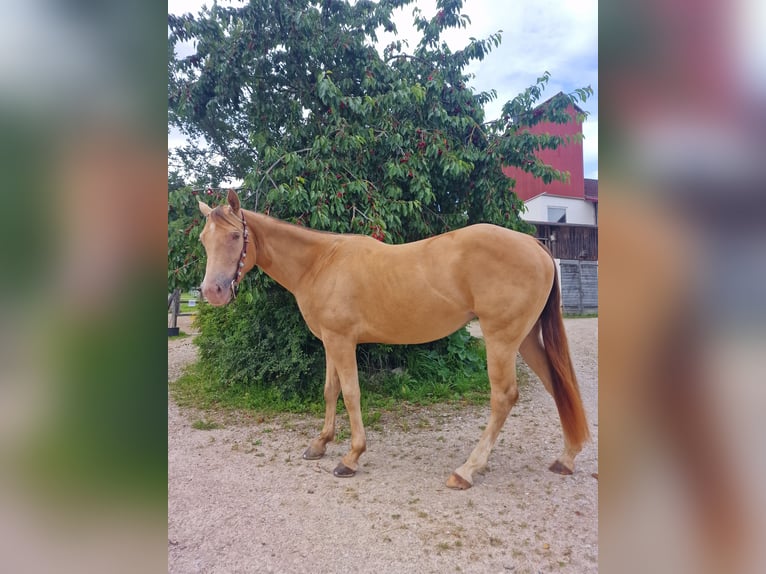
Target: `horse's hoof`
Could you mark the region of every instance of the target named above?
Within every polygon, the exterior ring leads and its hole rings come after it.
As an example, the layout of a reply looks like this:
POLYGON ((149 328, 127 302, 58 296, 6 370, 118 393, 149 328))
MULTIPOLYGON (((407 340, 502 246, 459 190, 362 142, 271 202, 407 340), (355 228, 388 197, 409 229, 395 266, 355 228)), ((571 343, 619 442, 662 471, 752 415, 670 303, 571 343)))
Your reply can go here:
POLYGON ((555 473, 563 475, 569 475, 573 474, 573 470, 569 468, 562 463, 558 459, 552 464, 550 465, 549 470, 555 473))
POLYGON ((324 456, 324 452, 320 451, 313 450, 310 445, 303 453, 303 459, 308 460, 316 460, 320 459, 324 456))
POLYGON ((460 490, 466 490, 472 487, 472 484, 456 473, 452 473, 445 484, 449 488, 460 490))
POLYGON ((344 478, 348 478, 354 476, 356 473, 356 471, 346 466, 340 461, 336 467, 333 472, 335 477, 344 478))

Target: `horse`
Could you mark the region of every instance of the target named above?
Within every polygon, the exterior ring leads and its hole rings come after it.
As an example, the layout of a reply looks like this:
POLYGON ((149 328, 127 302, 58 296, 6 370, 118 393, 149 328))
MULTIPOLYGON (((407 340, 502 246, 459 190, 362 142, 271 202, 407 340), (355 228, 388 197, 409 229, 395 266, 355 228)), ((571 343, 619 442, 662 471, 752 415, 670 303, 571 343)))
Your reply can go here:
POLYGON ((564 451, 548 468, 558 474, 573 474, 575 458, 590 435, 570 355, 562 318, 557 270, 551 254, 535 237, 490 224, 476 224, 415 242, 391 245, 364 235, 327 233, 295 225, 241 207, 238 195, 230 189, 226 204, 212 208, 200 200, 199 209, 206 219, 200 238, 208 257, 201 290, 210 305, 223 306, 233 300, 242 277, 256 266, 293 294, 309 330, 322 341, 326 357, 324 426, 302 455, 304 459, 315 460, 324 456, 327 443, 334 440, 336 406, 341 389, 351 428, 351 447, 332 473, 339 478, 354 476, 367 443, 361 415, 356 350, 361 343, 418 344, 444 338, 478 317, 486 345, 491 411, 489 422, 466 462, 449 475, 447 486, 458 490, 472 487, 475 473, 485 469, 494 443, 518 395, 515 359, 518 351, 555 400, 564 436, 564 451))

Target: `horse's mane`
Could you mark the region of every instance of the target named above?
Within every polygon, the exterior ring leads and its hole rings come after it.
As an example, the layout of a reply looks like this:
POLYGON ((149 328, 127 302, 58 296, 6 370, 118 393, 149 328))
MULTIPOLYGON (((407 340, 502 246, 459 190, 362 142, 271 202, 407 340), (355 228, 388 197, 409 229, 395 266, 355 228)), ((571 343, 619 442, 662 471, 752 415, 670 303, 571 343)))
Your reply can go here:
MULTIPOLYGON (((208 218, 217 223, 227 223, 235 227, 241 227, 242 224, 240 219, 232 214, 229 206, 225 204, 215 207, 210 213, 208 218)), ((314 229, 279 219, 257 212, 250 212, 255 213, 268 217, 276 224, 293 228, 306 232, 323 235, 331 235, 335 236, 339 233, 314 229)), ((347 234, 351 236, 356 234, 347 234)))

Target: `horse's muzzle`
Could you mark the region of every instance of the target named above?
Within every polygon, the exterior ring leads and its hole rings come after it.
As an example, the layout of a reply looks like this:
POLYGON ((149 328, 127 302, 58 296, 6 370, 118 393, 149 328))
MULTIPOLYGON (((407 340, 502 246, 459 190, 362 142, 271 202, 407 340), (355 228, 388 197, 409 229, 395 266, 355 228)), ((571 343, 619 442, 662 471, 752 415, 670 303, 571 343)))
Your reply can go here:
POLYGON ((234 293, 231 286, 231 279, 221 281, 210 281, 212 282, 203 281, 201 290, 203 295, 207 302, 214 306, 222 306, 227 304, 234 299, 234 293))

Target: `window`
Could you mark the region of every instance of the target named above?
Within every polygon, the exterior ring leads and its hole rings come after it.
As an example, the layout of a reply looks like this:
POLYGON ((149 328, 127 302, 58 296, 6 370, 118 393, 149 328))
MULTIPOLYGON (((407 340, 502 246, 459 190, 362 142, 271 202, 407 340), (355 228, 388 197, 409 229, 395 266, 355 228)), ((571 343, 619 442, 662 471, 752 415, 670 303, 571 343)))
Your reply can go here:
POLYGON ((566 207, 560 207, 550 206, 547 208, 548 212, 548 221, 555 223, 566 223, 566 207))

